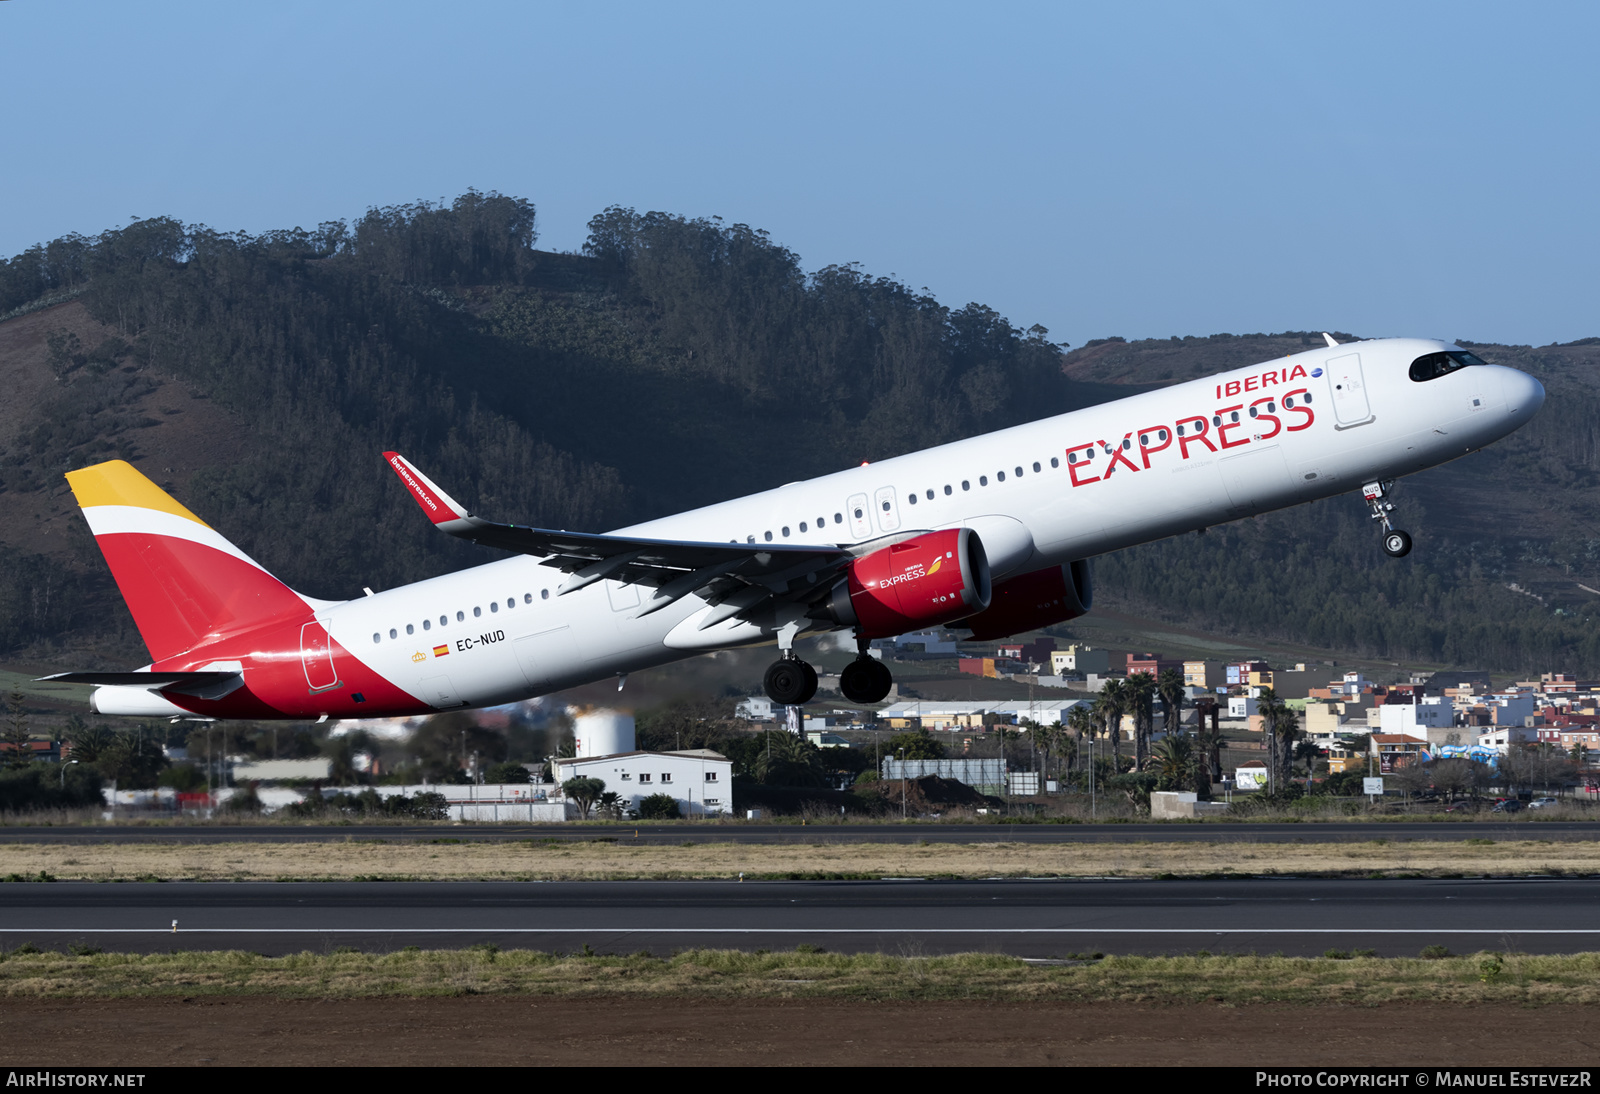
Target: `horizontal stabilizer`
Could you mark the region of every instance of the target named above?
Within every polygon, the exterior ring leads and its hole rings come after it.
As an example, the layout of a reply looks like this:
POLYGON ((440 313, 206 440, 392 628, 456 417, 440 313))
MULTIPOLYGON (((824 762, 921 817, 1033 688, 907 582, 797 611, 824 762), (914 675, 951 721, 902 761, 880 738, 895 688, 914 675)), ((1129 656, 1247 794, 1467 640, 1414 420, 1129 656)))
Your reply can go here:
POLYGON ((242 683, 242 673, 238 671, 196 671, 192 672, 70 672, 38 678, 40 682, 67 683, 101 686, 135 687, 203 698, 217 698, 233 690, 242 683))

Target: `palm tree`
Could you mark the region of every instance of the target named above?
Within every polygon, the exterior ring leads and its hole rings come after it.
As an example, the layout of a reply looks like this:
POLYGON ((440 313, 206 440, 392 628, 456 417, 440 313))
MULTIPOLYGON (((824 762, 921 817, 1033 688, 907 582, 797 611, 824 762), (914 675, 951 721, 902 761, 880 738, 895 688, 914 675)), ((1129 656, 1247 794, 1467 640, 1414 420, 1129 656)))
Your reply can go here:
POLYGON ((1169 668, 1162 671, 1156 679, 1157 690, 1163 704, 1163 726, 1165 734, 1174 735, 1179 731, 1181 708, 1185 685, 1182 672, 1175 668, 1169 668))
POLYGON ((1080 758, 1086 756, 1085 740, 1096 735, 1096 717, 1089 703, 1079 703, 1068 712, 1067 725, 1076 735, 1076 746, 1073 758, 1075 767, 1081 763, 1080 758))
POLYGON ((1105 682, 1094 705, 1096 714, 1103 724, 1112 744, 1112 774, 1120 773, 1120 724, 1122 716, 1125 712, 1126 694, 1126 685, 1123 681, 1113 678, 1105 682))
POLYGON ((1196 757, 1191 742, 1187 738, 1174 734, 1165 737, 1153 749, 1147 766, 1157 772, 1159 777, 1158 788, 1164 790, 1181 789, 1192 781, 1192 769, 1196 762, 1204 761, 1196 757))
POLYGON ((1196 747, 1202 758, 1202 765, 1206 771, 1208 796, 1210 783, 1220 782, 1222 777, 1221 754, 1223 739, 1220 729, 1211 727, 1204 718, 1197 729, 1195 740, 1196 747))
POLYGON ((1258 712, 1263 718, 1263 732, 1268 736, 1269 756, 1268 766, 1273 782, 1273 790, 1286 790, 1290 782, 1294 757, 1293 742, 1299 734, 1297 714, 1275 695, 1271 688, 1263 688, 1258 699, 1258 712))
POLYGON ((1271 688, 1262 688, 1257 699, 1257 713, 1261 716, 1268 754, 1267 765, 1269 777, 1269 791, 1280 790, 1281 768, 1278 726, 1287 709, 1271 688))
POLYGON ((1155 676, 1147 672, 1139 672, 1128 676, 1126 687, 1126 707, 1135 719, 1135 770, 1143 770, 1149 756, 1150 738, 1153 725, 1153 700, 1157 688, 1155 676))

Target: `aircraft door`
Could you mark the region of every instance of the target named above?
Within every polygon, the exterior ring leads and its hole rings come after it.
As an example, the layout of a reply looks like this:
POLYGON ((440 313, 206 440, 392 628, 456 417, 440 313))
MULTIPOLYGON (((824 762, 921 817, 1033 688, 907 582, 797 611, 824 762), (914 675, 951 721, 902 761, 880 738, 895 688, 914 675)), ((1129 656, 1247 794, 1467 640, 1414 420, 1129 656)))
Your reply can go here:
POLYGON ((875 496, 876 514, 880 530, 886 534, 899 530, 901 523, 898 512, 896 490, 891 485, 877 489, 875 496))
POLYGON ((869 502, 866 494, 858 494, 848 497, 847 508, 852 536, 857 539, 866 539, 871 537, 872 533, 871 517, 868 512, 869 502))
POLYGON ((309 690, 314 693, 331 689, 339 685, 338 674, 333 662, 331 638, 320 622, 313 621, 303 625, 301 632, 301 659, 309 690))
POLYGON ((535 689, 546 689, 557 678, 569 674, 581 657, 571 626, 562 626, 514 640, 513 647, 518 663, 529 686, 535 689))
POLYGON ((1328 383, 1338 429, 1348 428, 1372 421, 1374 416, 1370 407, 1359 354, 1349 354, 1330 360, 1326 366, 1328 383))
POLYGON ((1230 505, 1228 516, 1234 517, 1267 511, 1282 504, 1294 487, 1282 449, 1277 444, 1259 446, 1253 451, 1219 460, 1219 467, 1230 505))
POLYGON ((466 705, 459 695, 448 676, 440 675, 422 679, 420 683, 420 697, 431 706, 437 709, 449 709, 466 705))

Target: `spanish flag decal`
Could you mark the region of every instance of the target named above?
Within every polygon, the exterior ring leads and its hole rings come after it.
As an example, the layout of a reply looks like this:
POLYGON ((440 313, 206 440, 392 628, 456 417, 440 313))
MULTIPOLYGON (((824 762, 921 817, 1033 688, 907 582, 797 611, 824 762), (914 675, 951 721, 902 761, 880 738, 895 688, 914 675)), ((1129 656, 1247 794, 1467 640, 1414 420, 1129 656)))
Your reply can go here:
POLYGON ((442 657, 448 654, 449 648, 447 644, 443 645, 440 645, 433 648, 433 654, 435 658, 442 657))

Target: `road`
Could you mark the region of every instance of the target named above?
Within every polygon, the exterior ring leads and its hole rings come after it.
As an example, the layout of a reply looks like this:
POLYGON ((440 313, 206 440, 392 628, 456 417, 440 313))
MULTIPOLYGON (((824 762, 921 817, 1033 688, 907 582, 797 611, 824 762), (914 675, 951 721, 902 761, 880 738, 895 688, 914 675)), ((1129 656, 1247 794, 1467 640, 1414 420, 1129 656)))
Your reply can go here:
POLYGON ((1600 950, 1600 879, 1475 879, 1317 880, 1287 878, 1183 881, 1076 880, 804 882, 358 883, 65 883, 0 885, 0 941, 10 949, 26 941, 54 949, 77 941, 116 951, 243 949, 270 955, 347 946, 378 952, 410 945, 446 949, 484 943, 549 951, 656 952, 692 947, 788 949, 805 942, 831 950, 922 954, 987 951, 1040 959, 1080 953, 1280 952, 1297 956, 1366 948, 1385 956, 1414 955, 1425 945, 1444 945, 1456 952, 1511 948, 1533 953, 1600 950))
POLYGON ((1009 842, 1033 844, 1179 842, 1328 843, 1416 840, 1591 840, 1600 838, 1600 818, 1596 822, 1508 820, 1449 822, 1395 822, 1014 824, 996 823, 820 824, 816 825, 685 822, 674 824, 525 824, 215 825, 152 823, 84 826, 0 826, 0 843, 130 843, 301 842, 386 839, 411 841, 638 840, 641 844, 726 843, 956 843, 1009 842))

